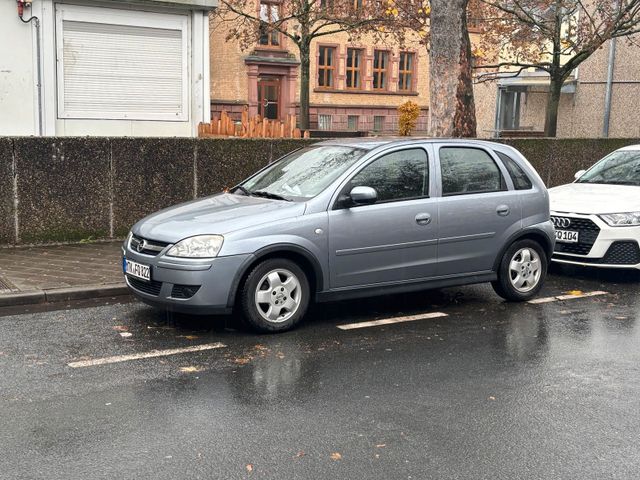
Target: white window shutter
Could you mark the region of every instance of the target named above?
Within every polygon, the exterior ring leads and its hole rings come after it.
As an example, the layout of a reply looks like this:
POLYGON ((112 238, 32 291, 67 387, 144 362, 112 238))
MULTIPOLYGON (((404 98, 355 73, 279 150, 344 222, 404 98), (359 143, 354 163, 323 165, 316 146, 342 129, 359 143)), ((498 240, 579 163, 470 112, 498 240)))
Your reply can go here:
POLYGON ((58 25, 62 29, 58 34, 58 55, 59 111, 61 118, 86 118, 183 121, 188 119, 188 84, 186 36, 186 21, 153 22, 158 18, 146 12, 126 11, 126 18, 114 10, 97 8, 64 6, 58 25), (166 28, 174 23, 176 28, 166 28))

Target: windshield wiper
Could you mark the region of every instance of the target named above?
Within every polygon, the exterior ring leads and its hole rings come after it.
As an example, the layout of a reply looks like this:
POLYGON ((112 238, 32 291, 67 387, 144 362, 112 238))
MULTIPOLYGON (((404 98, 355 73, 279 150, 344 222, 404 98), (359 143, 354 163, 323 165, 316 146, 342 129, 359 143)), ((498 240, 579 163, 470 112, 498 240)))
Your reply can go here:
POLYGON ((293 201, 280 195, 274 193, 263 191, 252 191, 251 195, 270 199, 286 201, 293 201))
POLYGON ((251 196, 252 194, 253 193, 241 185, 237 185, 239 186, 234 187, 231 192, 234 193, 239 190, 240 191, 245 195, 247 196, 251 196))

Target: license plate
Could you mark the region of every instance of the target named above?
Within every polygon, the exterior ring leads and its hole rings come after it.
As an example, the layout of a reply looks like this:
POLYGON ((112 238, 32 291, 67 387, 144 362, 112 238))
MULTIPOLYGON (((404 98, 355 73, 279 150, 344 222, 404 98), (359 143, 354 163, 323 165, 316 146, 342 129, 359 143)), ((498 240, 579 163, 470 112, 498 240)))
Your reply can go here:
POLYGON ((579 243, 579 232, 575 231, 555 230, 557 242, 570 243, 579 243))
POLYGON ((131 276, 144 280, 149 281, 151 280, 151 271, 150 266, 141 264, 124 258, 124 273, 131 276))

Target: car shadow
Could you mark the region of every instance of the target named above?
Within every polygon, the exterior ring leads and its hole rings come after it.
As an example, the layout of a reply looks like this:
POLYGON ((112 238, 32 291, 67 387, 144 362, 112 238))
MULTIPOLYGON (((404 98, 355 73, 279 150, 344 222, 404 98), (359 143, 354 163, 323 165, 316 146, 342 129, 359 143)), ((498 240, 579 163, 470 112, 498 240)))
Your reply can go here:
POLYGON ((549 273, 570 277, 582 280, 590 280, 609 283, 626 283, 630 284, 640 282, 640 270, 630 269, 619 269, 607 268, 587 267, 565 264, 552 263, 549 269, 549 273))

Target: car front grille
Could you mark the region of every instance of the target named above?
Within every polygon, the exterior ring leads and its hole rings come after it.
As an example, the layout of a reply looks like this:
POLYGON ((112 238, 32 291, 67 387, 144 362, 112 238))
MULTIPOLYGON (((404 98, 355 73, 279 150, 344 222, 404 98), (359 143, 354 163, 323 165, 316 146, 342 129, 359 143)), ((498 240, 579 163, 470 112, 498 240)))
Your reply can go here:
POLYGON ((565 216, 552 216, 551 218, 554 223, 559 219, 565 218, 571 221, 570 225, 562 230, 579 231, 579 243, 566 243, 556 242, 555 253, 561 253, 581 255, 588 255, 590 252, 600 232, 600 228, 590 219, 565 216))
POLYGON ((554 254, 553 258, 558 260, 577 261, 584 263, 592 264, 596 265, 600 264, 609 265, 635 265, 640 263, 640 247, 637 242, 631 241, 618 241, 611 244, 603 258, 578 258, 568 255, 554 254))
POLYGON ((146 281, 127 276, 127 281, 130 286, 134 289, 143 293, 154 296, 158 296, 162 287, 162 282, 152 280, 150 281, 146 281))
POLYGON ((163 249, 169 245, 169 243, 161 242, 153 240, 147 239, 134 235, 132 235, 129 245, 130 249, 135 252, 151 256, 155 256, 159 254, 163 249))
POLYGON ((201 286, 183 285, 179 285, 177 284, 172 287, 171 297, 178 299, 188 299, 193 297, 197 293, 201 286))
POLYGON ((637 242, 633 241, 617 241, 611 245, 604 257, 602 263, 606 264, 627 265, 634 265, 640 263, 640 248, 637 242))

